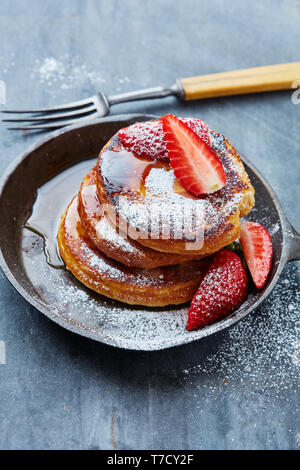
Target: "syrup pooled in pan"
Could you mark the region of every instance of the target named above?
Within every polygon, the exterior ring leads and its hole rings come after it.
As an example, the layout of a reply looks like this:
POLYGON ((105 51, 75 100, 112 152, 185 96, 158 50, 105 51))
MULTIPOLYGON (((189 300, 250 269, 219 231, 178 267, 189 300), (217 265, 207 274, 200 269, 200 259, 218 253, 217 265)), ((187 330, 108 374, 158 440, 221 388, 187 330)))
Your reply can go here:
POLYGON ((43 237, 44 241, 44 247, 47 263, 53 267, 58 268, 63 267, 64 263, 60 256, 57 241, 57 234, 60 218, 73 197, 77 194, 83 178, 94 165, 96 160, 92 159, 80 163, 64 171, 41 187, 38 191, 36 200, 30 217, 25 224, 26 228, 43 237))

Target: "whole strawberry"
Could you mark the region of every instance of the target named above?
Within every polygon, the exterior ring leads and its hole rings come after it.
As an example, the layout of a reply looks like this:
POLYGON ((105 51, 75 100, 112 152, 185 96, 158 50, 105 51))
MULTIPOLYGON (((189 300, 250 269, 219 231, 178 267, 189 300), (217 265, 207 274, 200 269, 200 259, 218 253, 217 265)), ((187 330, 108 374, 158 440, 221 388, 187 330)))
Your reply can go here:
POLYGON ((215 322, 223 318, 240 306, 247 296, 248 288, 248 281, 246 272, 238 255, 228 250, 221 250, 215 257, 203 279, 191 303, 188 315, 188 320, 186 329, 189 331, 200 328, 215 322))

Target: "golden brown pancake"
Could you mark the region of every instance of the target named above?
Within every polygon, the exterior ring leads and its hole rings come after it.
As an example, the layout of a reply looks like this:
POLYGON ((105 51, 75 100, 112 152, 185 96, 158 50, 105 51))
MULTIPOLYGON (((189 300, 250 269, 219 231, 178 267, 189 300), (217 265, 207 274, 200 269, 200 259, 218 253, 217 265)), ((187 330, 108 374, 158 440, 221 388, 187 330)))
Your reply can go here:
POLYGON ((132 239, 145 246, 162 252, 206 256, 219 250, 239 237, 240 231, 240 218, 248 214, 254 205, 254 191, 239 155, 229 142, 220 134, 215 131, 209 130, 209 144, 222 162, 226 177, 226 184, 222 189, 212 194, 202 195, 197 197, 187 192, 176 178, 168 160, 146 160, 126 150, 117 134, 110 140, 100 153, 96 167, 98 195, 102 204, 109 204, 114 208, 116 215, 112 217, 113 211, 107 213, 112 222, 123 231, 126 229, 132 239))
POLYGON ((192 298, 202 279, 208 264, 208 259, 196 260, 173 266, 164 267, 148 270, 128 267, 110 259, 93 245, 81 224, 77 208, 78 200, 77 195, 71 202, 62 217, 58 232, 58 242, 61 255, 67 267, 78 280, 93 290, 107 297, 127 303, 148 306, 164 306, 172 304, 183 304, 192 298))
POLYGON ((106 255, 111 258, 122 263, 127 266, 132 267, 148 269, 152 269, 156 267, 172 265, 199 258, 199 255, 190 256, 186 255, 163 253, 144 246, 139 243, 132 240, 124 233, 118 231, 108 218, 98 198, 96 182, 96 170, 94 167, 86 176, 83 181, 78 196, 78 210, 81 222, 84 227, 86 233, 95 246, 106 255))

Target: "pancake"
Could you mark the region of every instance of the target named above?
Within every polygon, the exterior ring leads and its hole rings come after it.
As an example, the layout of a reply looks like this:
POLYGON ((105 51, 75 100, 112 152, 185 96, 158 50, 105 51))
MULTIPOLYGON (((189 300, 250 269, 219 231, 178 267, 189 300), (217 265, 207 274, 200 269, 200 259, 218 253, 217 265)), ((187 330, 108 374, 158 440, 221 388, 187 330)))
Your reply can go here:
MULTIPOLYGON (((239 155, 232 145, 220 133, 208 129, 205 138, 222 163, 226 177, 226 184, 222 189, 214 193, 196 197, 186 191, 175 176, 163 148, 164 143, 161 121, 157 120, 138 124, 138 132, 141 133, 144 126, 146 132, 153 121, 156 134, 153 146, 149 138, 145 140, 147 145, 151 145, 152 159, 145 159, 145 148, 140 145, 135 146, 141 154, 133 153, 124 146, 118 132, 101 151, 96 165, 98 195, 102 204, 109 204, 115 209, 107 214, 113 223, 137 242, 149 248, 163 252, 190 255, 206 256, 219 250, 239 237, 240 231, 240 218, 247 215, 254 205, 254 191, 239 155), (158 159, 154 158, 156 152, 158 159)), ((203 125, 199 136, 203 138, 203 125)), ((196 126, 193 130, 198 133, 196 126)), ((185 119, 186 124, 190 121, 185 119)))
POLYGON ((109 258, 95 247, 88 237, 81 223, 77 209, 79 197, 75 196, 62 216, 58 232, 58 243, 61 255, 67 267, 80 282, 95 291, 107 297, 127 303, 148 306, 162 306, 185 303, 192 298, 202 279, 208 264, 208 259, 192 261, 173 266, 164 267, 148 270, 127 267, 109 258))
POLYGON ((130 239, 126 234, 118 231, 105 214, 104 209, 99 200, 97 192, 96 181, 96 170, 94 167, 86 176, 82 182, 78 196, 78 210, 81 222, 87 235, 97 248, 109 257, 130 267, 150 269, 157 267, 177 264, 200 257, 196 255, 194 256, 175 254, 171 254, 159 252, 146 247, 135 241, 130 239))

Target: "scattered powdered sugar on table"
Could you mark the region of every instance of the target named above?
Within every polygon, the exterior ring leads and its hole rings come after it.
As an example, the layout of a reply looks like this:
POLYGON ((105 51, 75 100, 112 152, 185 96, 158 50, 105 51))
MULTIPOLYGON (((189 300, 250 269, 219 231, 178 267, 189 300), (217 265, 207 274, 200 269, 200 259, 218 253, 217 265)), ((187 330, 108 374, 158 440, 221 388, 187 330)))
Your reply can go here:
POLYGON ((40 75, 42 80, 48 82, 52 79, 56 79, 56 74, 58 78, 62 78, 65 73, 65 69, 64 64, 52 57, 48 57, 50 58, 46 58, 39 68, 40 75))
POLYGON ((293 364, 296 364, 294 365, 299 366, 300 364, 300 340, 297 340, 292 342, 293 350, 291 357, 293 364))
POLYGON ((70 58, 69 54, 59 58, 51 57, 47 57, 41 60, 36 59, 31 76, 35 78, 39 77, 40 81, 50 87, 59 87, 65 91, 74 87, 79 87, 89 81, 91 84, 100 86, 106 83, 106 80, 99 75, 96 71, 89 68, 75 57, 70 58))
POLYGON ((1 55, 0 58, 1 73, 6 74, 10 71, 11 68, 15 68, 16 64, 15 59, 15 54, 12 50, 7 56, 1 55))
MULTIPOLYGON (((109 81, 110 77, 110 72, 109 70, 105 73, 99 71, 99 63, 91 63, 87 64, 83 63, 81 58, 67 54, 57 57, 46 57, 42 59, 36 59, 33 65, 30 76, 34 80, 38 78, 42 84, 47 85, 51 90, 52 94, 55 94, 56 89, 67 90, 78 89, 89 84, 99 89, 109 81)), ((114 78, 115 86, 114 92, 121 91, 127 83, 130 83, 130 79, 126 76, 124 77, 114 78)))
MULTIPOLYGON (((221 342, 215 352, 207 356, 202 363, 186 369, 182 372, 184 380, 196 384, 199 375, 208 377, 217 376, 226 385, 232 382, 242 386, 244 382, 266 390, 272 388, 279 390, 290 389, 294 383, 295 387, 299 380, 300 346, 300 320, 299 316, 300 300, 299 283, 296 266, 290 265, 285 269, 283 276, 279 281, 273 292, 264 302, 263 307, 259 308, 232 328, 227 331, 227 338, 221 342)), ((209 391, 214 393, 214 386, 208 384, 209 391)))

